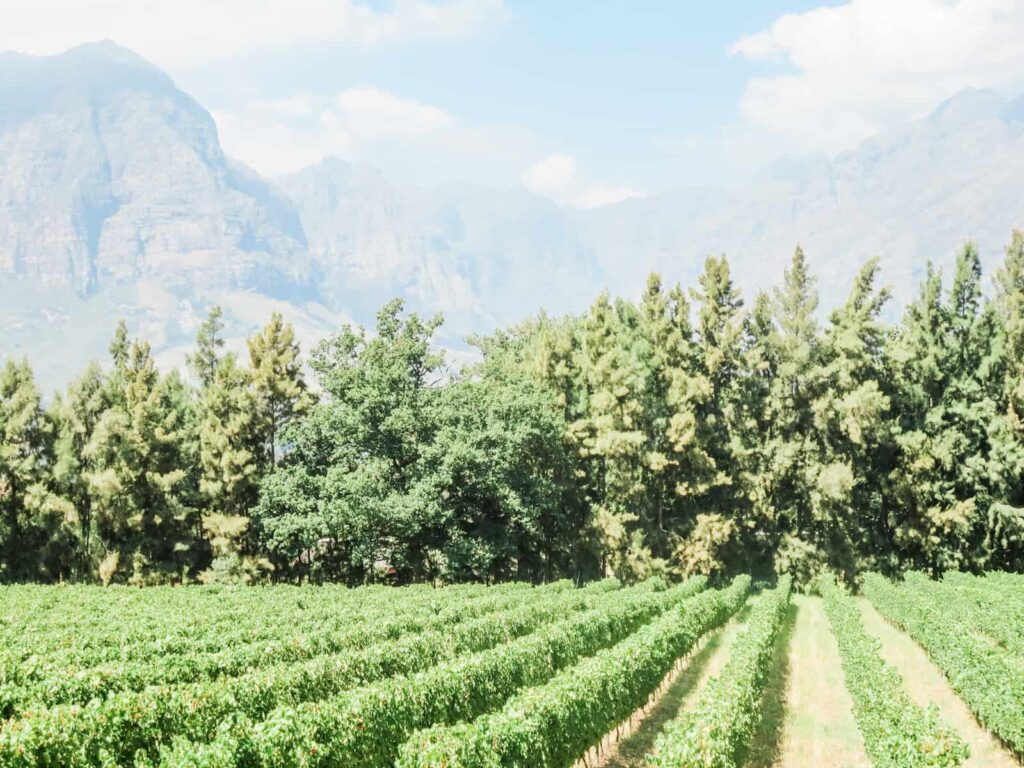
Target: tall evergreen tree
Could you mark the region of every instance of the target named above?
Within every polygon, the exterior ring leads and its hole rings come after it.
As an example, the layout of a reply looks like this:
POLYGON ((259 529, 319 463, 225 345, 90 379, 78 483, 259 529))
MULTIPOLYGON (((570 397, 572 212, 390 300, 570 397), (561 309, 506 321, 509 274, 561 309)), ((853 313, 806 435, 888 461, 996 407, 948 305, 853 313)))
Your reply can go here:
POLYGON ((809 581, 825 565, 812 544, 802 539, 802 533, 813 529, 812 494, 817 456, 812 405, 815 395, 811 379, 819 354, 819 332, 816 316, 818 298, 815 283, 804 251, 798 247, 795 251, 790 266, 784 272, 782 286, 774 291, 774 311, 777 328, 778 366, 771 388, 767 418, 769 439, 764 442, 764 468, 771 506, 776 510, 778 528, 775 546, 775 571, 790 573, 802 581, 809 581))
POLYGON ((0 570, 0 576, 7 579, 54 578, 65 575, 61 567, 63 552, 53 552, 62 545, 64 521, 62 506, 54 504, 49 485, 49 474, 52 461, 52 426, 42 407, 40 394, 27 360, 20 363, 9 360, 0 371, 0 570))
POLYGON ((650 275, 641 306, 643 336, 648 346, 644 357, 647 374, 644 408, 644 428, 647 438, 646 471, 648 475, 645 485, 653 511, 648 528, 650 541, 658 558, 668 558, 681 537, 694 525, 696 515, 701 509, 700 502, 715 477, 715 465, 707 450, 709 436, 699 413, 711 397, 711 386, 707 377, 697 369, 697 352, 694 344, 689 302, 679 285, 665 293, 658 275, 650 275))
POLYGON ((196 511, 188 505, 189 494, 185 483, 190 469, 182 446, 185 417, 175 390, 181 379, 160 379, 147 342, 136 341, 130 344, 127 359, 121 364, 115 352, 115 365, 121 366, 112 377, 112 405, 102 415, 83 453, 94 468, 88 478, 95 532, 107 553, 99 569, 103 582, 126 578, 135 583, 183 577, 194 567, 199 529, 196 511))
POLYGON ((56 491, 69 507, 68 517, 77 520, 78 529, 75 555, 69 565, 79 578, 91 578, 103 554, 94 529, 93 498, 88 479, 95 469, 87 451, 105 411, 112 405, 106 378, 99 365, 94 362, 88 365, 84 373, 69 385, 65 394, 56 399, 51 409, 57 429, 53 474, 56 491))
POLYGON ((877 286, 878 260, 873 258, 860 270, 846 303, 832 312, 821 343, 820 361, 810 376, 815 395, 811 408, 817 445, 817 463, 808 469, 808 480, 811 485, 811 519, 807 528, 798 532, 800 540, 809 546, 804 559, 823 561, 852 580, 860 567, 873 567, 883 550, 881 543, 890 535, 883 513, 877 479, 884 470, 890 437, 888 420, 891 400, 883 389, 883 345, 885 330, 879 318, 890 292, 877 286))
POLYGON ((222 309, 218 306, 214 306, 200 327, 197 333, 195 351, 187 357, 187 362, 200 387, 204 389, 208 387, 214 382, 221 359, 224 342, 222 335, 224 326, 222 309))
POLYGON ((602 294, 594 304, 584 324, 583 350, 587 392, 588 417, 575 428, 582 437, 581 454, 595 464, 597 493, 593 502, 593 528, 595 540, 605 573, 628 576, 630 559, 626 557, 631 547, 635 550, 643 546, 642 541, 633 536, 633 524, 639 520, 644 505, 643 466, 645 436, 642 430, 643 406, 643 373, 636 358, 635 315, 623 318, 623 314, 636 312, 620 304, 613 304, 606 294, 602 294))
POLYGON ((293 326, 285 323, 280 313, 274 313, 263 330, 248 340, 252 384, 257 397, 258 413, 263 422, 264 440, 262 459, 271 467, 275 465, 278 457, 280 433, 294 417, 303 414, 310 406, 310 399, 302 370, 299 345, 295 338, 293 326))
POLYGON ((708 392, 697 412, 696 419, 704 425, 706 451, 715 469, 713 477, 699 501, 703 509, 687 539, 677 549, 676 557, 682 572, 717 571, 738 545, 735 518, 742 516, 740 500, 737 494, 736 457, 741 448, 739 441, 740 401, 737 385, 741 364, 741 349, 744 326, 741 310, 743 303, 738 289, 733 282, 728 261, 723 257, 707 257, 696 288, 691 292, 697 307, 696 343, 697 347, 696 369, 708 382, 708 392))

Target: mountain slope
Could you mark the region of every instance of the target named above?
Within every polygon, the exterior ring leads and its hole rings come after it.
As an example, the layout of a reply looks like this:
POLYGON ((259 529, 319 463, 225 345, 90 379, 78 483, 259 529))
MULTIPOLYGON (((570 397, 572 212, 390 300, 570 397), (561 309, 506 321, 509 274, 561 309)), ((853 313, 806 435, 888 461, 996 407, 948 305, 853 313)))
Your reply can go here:
POLYGON ((929 116, 876 137, 832 160, 811 158, 804 162, 779 163, 766 169, 750 188, 731 194, 705 190, 679 190, 579 214, 577 218, 583 238, 608 276, 634 292, 639 289, 642 272, 649 268, 692 282, 706 254, 726 252, 742 285, 747 289, 770 287, 778 278, 796 243, 803 245, 818 276, 825 306, 841 302, 857 269, 868 257, 880 256, 883 278, 893 286, 898 305, 911 297, 929 259, 949 270, 956 252, 968 239, 977 241, 988 269, 997 263, 1014 227, 1024 227, 1024 196, 1020 193, 1024 171, 1024 100, 1010 102, 991 91, 967 90, 940 106, 929 116))
POLYGON ((600 281, 598 270, 567 214, 552 202, 521 189, 496 189, 456 184, 434 189, 399 188, 387 182, 376 169, 350 165, 334 157, 275 182, 297 205, 308 239, 311 256, 321 277, 320 287, 331 303, 366 317, 387 299, 400 295, 418 310, 445 312, 449 330, 462 334, 514 321, 547 305, 576 310, 586 305, 600 281))
POLYGON ((877 137, 834 159, 810 157, 775 163, 744 190, 680 189, 591 210, 564 209, 521 188, 502 189, 456 184, 430 189, 395 186, 374 169, 330 158, 287 177, 267 181, 224 156, 211 115, 159 70, 123 48, 108 43, 88 45, 51 58, 0 54, 0 327, 0 356, 29 354, 47 387, 61 385, 91 357, 102 357, 118 317, 152 341, 166 364, 180 363, 206 310, 216 302, 226 309, 227 333, 236 347, 276 309, 293 321, 307 346, 349 318, 369 323, 381 302, 400 295, 415 309, 446 314, 445 343, 458 348, 464 335, 515 322, 543 307, 552 312, 581 311, 600 289, 636 296, 649 269, 692 286, 707 253, 727 253, 745 292, 775 284, 796 243, 802 243, 819 278, 824 310, 842 300, 860 263, 877 254, 899 301, 909 298, 928 259, 948 266, 965 239, 977 239, 988 267, 997 261, 1013 227, 1024 226, 1024 100, 1008 101, 990 91, 966 90, 924 118, 877 137))

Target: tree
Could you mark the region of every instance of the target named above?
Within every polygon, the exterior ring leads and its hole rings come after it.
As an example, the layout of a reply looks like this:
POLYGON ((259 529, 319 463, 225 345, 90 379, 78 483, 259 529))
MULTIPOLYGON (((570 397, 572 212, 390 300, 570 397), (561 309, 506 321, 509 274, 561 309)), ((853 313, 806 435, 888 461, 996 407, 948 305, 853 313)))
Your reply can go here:
POLYGON ((281 466, 268 477, 253 515, 259 540, 270 549, 277 564, 286 570, 302 551, 323 543, 331 550, 321 558, 320 567, 345 580, 357 582, 373 578, 375 563, 386 563, 406 580, 431 573, 422 531, 432 523, 418 515, 411 492, 419 475, 421 458, 436 429, 431 405, 442 377, 443 355, 433 348, 430 340, 441 321, 440 316, 424 321, 414 313, 404 317, 402 301, 392 301, 378 313, 376 336, 371 337, 364 328, 347 326, 338 334, 320 344, 311 361, 326 397, 286 432, 290 449, 281 466), (299 487, 312 498, 295 498, 299 487))
POLYGON ((285 323, 280 313, 274 313, 270 321, 261 332, 248 340, 253 387, 257 398, 257 411, 263 423, 264 441, 261 460, 272 468, 278 459, 280 433, 293 418, 305 412, 309 406, 310 400, 302 371, 299 344, 295 339, 293 326, 285 323))
POLYGON ((587 416, 572 427, 580 439, 580 455, 595 464, 596 492, 591 504, 595 541, 605 575, 620 574, 624 556, 630 541, 630 525, 638 521, 644 504, 643 467, 645 436, 642 430, 644 380, 637 356, 636 311, 622 304, 613 305, 606 294, 602 294, 592 307, 583 327, 583 362, 586 381, 587 416))
POLYGON ((55 490, 68 507, 65 517, 77 521, 76 552, 69 565, 78 578, 91 578, 103 555, 101 543, 96 538, 94 527, 93 500, 88 478, 95 469, 87 453, 103 415, 112 405, 107 379, 99 365, 94 362, 89 364, 84 373, 69 385, 65 394, 57 398, 50 409, 57 433, 53 471, 55 490))
POLYGON ((647 477, 644 482, 653 511, 644 529, 656 555, 663 559, 671 555, 676 539, 692 526, 699 507, 699 499, 709 488, 715 476, 715 463, 707 451, 708 436, 705 424, 698 415, 711 396, 711 383, 696 367, 697 358, 690 319, 690 306, 682 289, 678 285, 666 293, 658 276, 651 274, 641 304, 641 332, 646 345, 642 358, 646 376, 643 425, 646 436, 646 454, 644 460, 647 477))
POLYGON ((813 401, 817 394, 814 389, 813 374, 820 352, 819 328, 816 319, 818 300, 814 278, 803 250, 797 246, 789 268, 784 273, 782 286, 774 291, 775 338, 777 362, 771 384, 761 441, 766 502, 775 514, 777 527, 771 546, 776 555, 774 567, 777 573, 788 572, 800 583, 806 583, 815 576, 824 561, 813 542, 804 541, 801 537, 814 528, 812 503, 813 477, 818 458, 813 421, 813 401), (782 548, 784 557, 776 556, 782 548))
POLYGON ((877 287, 878 261, 873 258, 860 269, 846 302, 831 313, 820 347, 820 360, 808 377, 815 396, 810 406, 816 443, 816 462, 807 469, 807 481, 810 488, 810 520, 795 534, 804 542, 813 546, 832 568, 852 580, 861 568, 878 567, 891 533, 882 506, 877 480, 884 473, 890 442, 889 422, 890 399, 883 388, 883 345, 885 331, 878 317, 889 297, 889 289, 877 287))
POLYGON ((0 372, 0 570, 4 579, 48 579, 70 575, 63 570, 70 544, 64 517, 65 508, 56 503, 49 486, 49 473, 52 460, 52 426, 42 407, 40 394, 27 360, 20 363, 9 360, 0 372))
POLYGON ((186 358, 189 367, 198 381, 201 388, 206 388, 212 385, 216 376, 221 359, 221 350, 224 346, 224 341, 221 335, 224 326, 222 309, 218 306, 214 306, 198 330, 196 338, 196 350, 186 358))
POLYGON ((181 378, 173 376, 160 379, 147 342, 135 341, 130 346, 127 359, 113 372, 110 384, 112 403, 98 421, 83 454, 93 470, 88 474, 94 529, 107 554, 99 567, 104 581, 127 578, 133 583, 182 579, 196 564, 195 543, 200 535, 197 511, 187 503, 193 495, 186 484, 191 469, 183 446, 189 441, 185 433, 190 416, 184 409, 181 378))
POLYGON ((1006 338, 1007 370, 1007 395, 1018 414, 1024 411, 1021 406, 1024 401, 1024 230, 1014 230, 1011 242, 1006 248, 1004 262, 995 275, 995 302, 1006 338))
POLYGON ((992 441, 992 467, 998 469, 1004 480, 1005 497, 990 506, 985 547, 989 554, 988 566, 1017 570, 1024 567, 1024 314, 1024 231, 1015 230, 1006 251, 1003 265, 997 270, 995 278, 995 307, 1005 343, 1005 377, 1002 403, 1005 410, 1005 428, 998 430, 992 441))
POLYGON ((959 255, 949 294, 942 295, 940 274, 930 269, 918 299, 908 307, 900 332, 893 337, 889 353, 897 389, 899 428, 895 466, 890 475, 893 506, 890 514, 896 540, 908 565, 938 573, 948 569, 985 567, 992 554, 993 526, 1005 537, 1013 517, 992 519, 993 505, 1010 497, 1015 479, 1006 467, 1021 466, 1021 458, 1013 459, 1013 442, 1004 404, 1006 373, 1001 330, 994 306, 981 298, 981 266, 976 249, 968 244, 959 255))
MULTIPOLYGON (((735 525, 719 524, 719 520, 743 518, 744 506, 738 492, 738 452, 742 450, 739 440, 741 425, 739 378, 742 364, 742 345, 744 326, 741 310, 743 304, 739 291, 733 283, 728 262, 724 257, 707 257, 696 288, 691 292, 697 307, 696 346, 696 370, 707 383, 707 395, 701 395, 694 419, 703 426, 702 442, 714 471, 714 477, 701 485, 702 492, 696 500, 704 517, 696 518, 686 540, 677 547, 677 569, 685 573, 693 569, 688 553, 704 551, 696 542, 708 530, 714 530, 717 536, 733 536, 738 529, 735 525), (696 527, 699 521, 705 521, 704 527, 696 527)), ((716 540, 715 549, 728 548, 728 540, 716 540)))

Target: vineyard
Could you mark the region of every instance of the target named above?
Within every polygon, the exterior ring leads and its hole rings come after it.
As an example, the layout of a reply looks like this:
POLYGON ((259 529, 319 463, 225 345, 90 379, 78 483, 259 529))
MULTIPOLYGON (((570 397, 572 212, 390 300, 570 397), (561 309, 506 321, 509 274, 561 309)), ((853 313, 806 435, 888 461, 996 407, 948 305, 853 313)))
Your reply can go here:
POLYGON ((610 579, 577 588, 571 583, 400 587, 127 588, 0 586, 0 766, 7 768, 84 768, 88 766, 251 768, 331 766, 425 768, 626 768, 633 766, 713 768, 821 765, 885 768, 1021 765, 1024 752, 1024 577, 997 573, 984 577, 955 574, 938 583, 915 573, 899 584, 868 574, 860 596, 822 578, 811 596, 796 593, 786 577, 772 585, 754 584, 744 575, 717 589, 700 576, 671 587, 653 581, 625 587, 610 579))

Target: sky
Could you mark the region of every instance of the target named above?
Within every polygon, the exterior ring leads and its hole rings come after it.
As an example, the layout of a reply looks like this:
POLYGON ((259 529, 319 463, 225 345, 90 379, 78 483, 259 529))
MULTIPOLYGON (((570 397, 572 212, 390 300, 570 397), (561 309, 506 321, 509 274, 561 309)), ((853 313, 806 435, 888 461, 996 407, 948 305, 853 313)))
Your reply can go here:
POLYGON ((723 0, 713 3, 672 0, 84 0, 0 0, 0 48, 46 56, 86 41, 109 39, 134 50, 169 72, 179 86, 213 112, 226 151, 267 175, 290 173, 329 154, 377 166, 395 183, 432 185, 456 181, 525 187, 565 205, 593 207, 678 186, 739 186, 777 157, 840 153, 877 132, 927 113, 947 97, 968 86, 991 87, 1013 96, 1024 89, 1024 0, 723 0))

